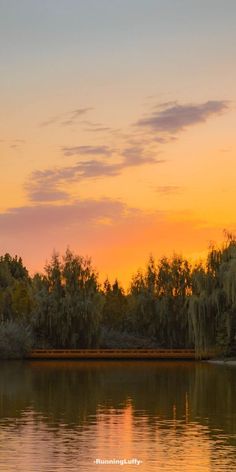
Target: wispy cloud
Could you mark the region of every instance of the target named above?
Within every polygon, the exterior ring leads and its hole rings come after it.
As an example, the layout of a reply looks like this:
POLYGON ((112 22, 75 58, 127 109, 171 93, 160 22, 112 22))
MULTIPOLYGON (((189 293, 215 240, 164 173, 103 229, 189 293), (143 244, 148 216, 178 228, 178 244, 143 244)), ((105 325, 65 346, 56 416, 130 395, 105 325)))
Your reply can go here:
POLYGON ((154 190, 159 194, 165 196, 167 196, 181 193, 183 191, 183 187, 179 186, 171 185, 165 185, 161 186, 158 186, 154 187, 154 190))
POLYGON ((140 165, 149 164, 157 164, 164 162, 164 160, 157 160, 154 153, 148 152, 141 146, 129 146, 123 150, 122 154, 124 157, 123 163, 123 167, 140 166, 140 165))
POLYGON ((21 139, 14 139, 10 144, 10 148, 13 150, 17 151, 21 149, 25 143, 25 141, 21 139))
POLYGON ((165 144, 173 142, 175 142, 179 139, 175 136, 168 135, 168 136, 153 137, 152 141, 153 141, 159 144, 165 144))
POLYGON ((213 100, 198 104, 186 104, 184 105, 173 102, 169 102, 162 104, 152 113, 136 122, 136 126, 149 129, 154 132, 167 133, 176 133, 181 131, 190 126, 204 122, 209 118, 216 115, 219 115, 224 112, 229 108, 228 102, 223 100, 213 100))
POLYGON ((68 146, 62 147, 62 151, 65 156, 69 156, 88 155, 96 155, 109 156, 112 154, 113 150, 109 147, 104 145, 102 146, 94 146, 88 145, 86 146, 68 146))
POLYGON ((110 127, 102 126, 96 126, 98 127, 89 128, 91 127, 84 128, 84 130, 89 132, 89 133, 93 132, 91 133, 99 133, 108 132, 112 132, 112 129, 110 127))
POLYGON ((62 125, 67 126, 73 125, 74 123, 88 112, 94 108, 88 107, 86 108, 82 108, 76 109, 69 113, 65 120, 61 122, 62 125))
POLYGON ((73 125, 91 110, 94 108, 88 107, 86 108, 80 108, 72 110, 72 111, 56 115, 52 117, 47 120, 40 123, 40 127, 45 127, 56 124, 63 126, 68 126, 73 125))
POLYGON ((89 131, 90 133, 105 132, 112 131, 112 128, 103 124, 98 122, 94 122, 86 120, 84 120, 83 119, 82 124, 85 125, 85 131, 89 131))
MULTIPOLYGON (((213 100, 198 104, 181 104, 176 101, 160 103, 153 108, 152 112, 136 122, 136 126, 131 126, 124 132, 117 130, 112 130, 112 144, 67 145, 60 148, 65 157, 81 157, 75 164, 67 166, 36 170, 31 175, 29 181, 24 185, 31 202, 54 202, 69 201, 70 196, 67 190, 69 184, 83 181, 89 179, 108 178, 120 175, 125 169, 149 165, 156 165, 166 161, 158 158, 160 145, 164 145, 171 142, 175 142, 178 138, 178 133, 186 128, 205 121, 211 117, 219 115, 229 109, 229 102, 222 100, 213 100), (117 139, 120 144, 116 145, 117 139)), ((55 122, 66 126, 76 122, 92 109, 88 107, 75 109, 70 112, 57 116, 44 123, 44 127, 55 122)), ((169 195, 181 191, 178 187, 165 185, 156 188, 156 192, 163 195, 169 195)), ((100 127, 100 123, 82 120, 81 123, 89 123, 91 128, 100 127)))
POLYGON ((31 201, 54 201, 68 198, 68 194, 61 189, 62 184, 64 186, 70 183, 77 182, 88 179, 96 178, 113 177, 121 174, 124 169, 134 167, 150 164, 159 164, 164 162, 164 160, 159 160, 151 154, 147 154, 142 148, 136 147, 130 147, 123 150, 120 160, 117 162, 108 163, 101 160, 93 159, 83 162, 79 162, 72 166, 61 167, 45 169, 46 170, 37 170, 32 173, 27 183, 25 184, 25 188, 31 201))
POLYGON ((49 185, 39 186, 37 182, 34 186, 28 186, 28 195, 30 200, 34 202, 47 202, 64 201, 69 199, 70 195, 66 192, 62 190, 60 190, 56 188, 47 188, 49 185))
POLYGON ((4 144, 12 150, 18 150, 22 148, 25 143, 25 140, 21 139, 1 139, 0 142, 4 144))

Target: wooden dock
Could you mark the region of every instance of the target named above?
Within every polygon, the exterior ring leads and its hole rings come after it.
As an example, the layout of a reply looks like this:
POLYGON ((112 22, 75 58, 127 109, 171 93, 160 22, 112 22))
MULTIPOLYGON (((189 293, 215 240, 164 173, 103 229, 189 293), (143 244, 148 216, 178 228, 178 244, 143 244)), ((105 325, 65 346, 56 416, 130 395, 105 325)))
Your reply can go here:
MULTIPOLYGON (((34 349, 25 358, 30 359, 91 359, 95 360, 102 359, 143 359, 185 359, 187 360, 196 359, 196 354, 194 349, 34 349)), ((209 354, 202 357, 202 358, 207 359, 213 357, 209 354)))

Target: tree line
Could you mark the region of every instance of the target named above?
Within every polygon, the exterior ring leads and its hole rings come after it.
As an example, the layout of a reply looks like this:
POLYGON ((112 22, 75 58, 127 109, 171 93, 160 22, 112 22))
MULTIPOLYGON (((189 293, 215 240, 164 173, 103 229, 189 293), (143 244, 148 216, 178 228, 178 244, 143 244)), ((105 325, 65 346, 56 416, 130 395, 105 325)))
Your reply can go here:
POLYGON ((163 257, 157 262, 151 256, 143 271, 138 271, 132 278, 129 288, 126 293, 117 279, 113 284, 107 279, 103 284, 99 283, 99 277, 90 259, 75 254, 68 249, 62 257, 55 253, 46 265, 42 274, 38 273, 31 277, 21 258, 7 254, 0 257, 0 358, 13 358, 22 357, 33 348, 153 348, 194 348, 199 356, 210 350, 226 355, 232 355, 236 349, 236 238, 228 233, 222 247, 210 247, 205 262, 193 264, 181 256, 163 257))

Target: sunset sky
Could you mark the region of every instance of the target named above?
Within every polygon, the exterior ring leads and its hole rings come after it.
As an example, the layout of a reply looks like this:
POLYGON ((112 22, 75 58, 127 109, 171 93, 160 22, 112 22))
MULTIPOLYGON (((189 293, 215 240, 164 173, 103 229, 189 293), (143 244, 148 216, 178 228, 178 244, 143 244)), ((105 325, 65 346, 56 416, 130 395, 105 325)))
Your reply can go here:
POLYGON ((221 242, 224 228, 234 232, 236 228, 235 154, 236 92, 236 4, 234 0, 0 0, 1 102, 0 154, 1 159, 0 240, 0 253, 20 254, 31 273, 41 270, 54 249, 63 254, 67 246, 78 254, 91 256, 102 277, 119 278, 125 285, 136 269, 144 266, 151 252, 156 258, 176 252, 194 259, 202 257, 210 241, 221 242))

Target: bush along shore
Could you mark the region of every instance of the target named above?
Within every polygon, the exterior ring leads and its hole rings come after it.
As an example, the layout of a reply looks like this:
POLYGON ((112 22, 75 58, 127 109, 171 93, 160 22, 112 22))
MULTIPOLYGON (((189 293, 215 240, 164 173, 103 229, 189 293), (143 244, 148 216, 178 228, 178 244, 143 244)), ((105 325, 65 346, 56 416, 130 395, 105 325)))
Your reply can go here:
POLYGON ((61 257, 55 252, 41 274, 37 273, 31 278, 20 257, 7 254, 0 257, 0 359, 22 358, 33 348, 75 349, 82 348, 162 348, 174 349, 194 348, 198 357, 209 351, 219 352, 223 357, 234 356, 236 352, 236 238, 228 233, 224 243, 220 248, 210 247, 206 261, 192 265, 183 257, 176 255, 170 258, 163 257, 156 263, 151 256, 144 271, 138 271, 133 277, 126 293, 117 279, 113 284, 108 279, 100 285, 98 275, 89 258, 80 257, 69 250, 61 257))

